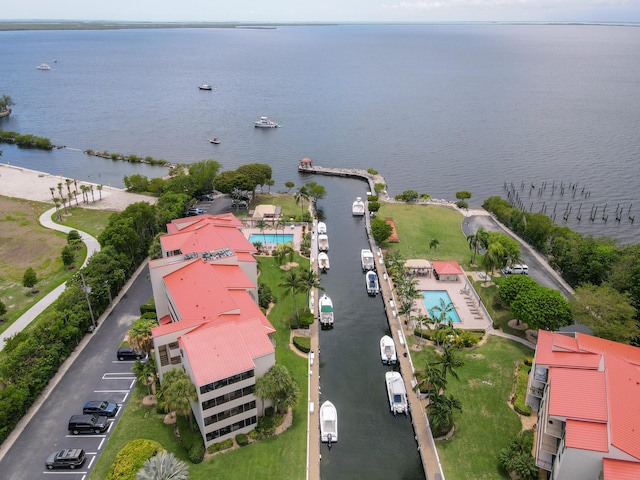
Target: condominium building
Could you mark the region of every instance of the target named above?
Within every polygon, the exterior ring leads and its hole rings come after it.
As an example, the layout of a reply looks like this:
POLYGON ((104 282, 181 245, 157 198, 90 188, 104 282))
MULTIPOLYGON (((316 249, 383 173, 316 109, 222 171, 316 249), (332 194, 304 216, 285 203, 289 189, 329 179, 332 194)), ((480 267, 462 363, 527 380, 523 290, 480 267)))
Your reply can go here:
POLYGON ((580 333, 562 334, 540 330, 533 364, 528 385, 527 404, 538 413, 535 447, 536 465, 548 472, 548 478, 556 480, 628 480, 640 478, 640 348, 630 346, 580 333))
POLYGON ((240 221, 231 214, 214 216, 202 215, 176 220, 167 226, 168 233, 160 238, 163 257, 149 262, 150 275, 159 325, 153 329, 154 353, 161 381, 166 372, 174 368, 183 368, 196 386, 197 400, 191 404, 206 446, 251 431, 270 402, 257 399, 254 394, 255 382, 275 364, 275 349, 271 335, 276 331, 257 305, 257 263, 253 255, 257 250, 242 234, 240 221))

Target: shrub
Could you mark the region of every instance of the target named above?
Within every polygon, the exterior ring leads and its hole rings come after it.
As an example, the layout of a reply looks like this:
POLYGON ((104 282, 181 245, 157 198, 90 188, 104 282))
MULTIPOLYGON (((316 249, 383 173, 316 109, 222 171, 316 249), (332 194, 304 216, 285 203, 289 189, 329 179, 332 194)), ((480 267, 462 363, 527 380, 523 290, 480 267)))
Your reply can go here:
POLYGON ((228 439, 221 442, 218 442, 211 445, 207 448, 207 452, 209 453, 213 453, 231 448, 233 447, 233 441, 232 439, 228 439))
POLYGON ((516 412, 522 415, 529 416, 531 415, 531 409, 525 404, 527 385, 530 368, 520 365, 517 370, 516 377, 516 385, 513 405, 516 412))
POLYGON ((368 208, 370 212, 378 212, 381 206, 381 204, 377 201, 370 201, 368 205, 368 208))
POLYGON ((311 342, 310 337, 300 336, 296 336, 294 337, 293 338, 293 342, 297 349, 301 351, 301 352, 308 353, 310 350, 311 342))
POLYGON ((157 313, 154 311, 148 311, 141 315, 140 319, 150 319, 157 320, 157 313))
POLYGON ((377 202, 379 200, 379 196, 377 195, 370 195, 366 197, 369 202, 377 202))
POLYGON ((271 407, 268 411, 267 409, 265 416, 258 418, 258 423, 256 429, 257 434, 259 439, 270 437, 274 435, 276 429, 284 420, 284 416, 280 414, 273 413, 273 408, 271 407), (270 410, 270 414, 267 413, 270 410))
POLYGON ((456 206, 461 209, 468 209, 468 204, 467 202, 463 200, 460 200, 456 202, 456 206))
POLYGON ((148 312, 152 312, 155 313, 155 303, 153 298, 151 298, 149 302, 140 306, 140 314, 143 315, 148 312))
POLYGON ((375 192, 377 193, 382 191, 385 190, 385 184, 383 183, 375 183, 374 188, 375 192))
POLYGON ((378 173, 378 171, 372 168, 368 168, 370 169, 367 169, 367 172, 372 175, 377 175, 378 173))
POLYGON ((311 312, 304 312, 300 314, 300 325, 304 327, 308 327, 310 325, 314 323, 314 314, 311 312))
POLYGON ((238 445, 242 447, 248 445, 249 443, 249 437, 245 434, 239 434, 237 435, 236 435, 235 439, 238 445))
POLYGON ((204 444, 201 442, 196 442, 189 450, 189 460, 194 464, 198 464, 202 462, 204 458, 205 450, 204 444))
POLYGON ((163 450, 162 445, 156 441, 145 439, 137 439, 129 442, 118 452, 113 463, 110 468, 105 480, 135 480, 137 472, 143 467, 144 462, 163 450))
POLYGON ((531 357, 529 357, 525 359, 524 362, 525 365, 531 367, 533 363, 533 358, 531 357))

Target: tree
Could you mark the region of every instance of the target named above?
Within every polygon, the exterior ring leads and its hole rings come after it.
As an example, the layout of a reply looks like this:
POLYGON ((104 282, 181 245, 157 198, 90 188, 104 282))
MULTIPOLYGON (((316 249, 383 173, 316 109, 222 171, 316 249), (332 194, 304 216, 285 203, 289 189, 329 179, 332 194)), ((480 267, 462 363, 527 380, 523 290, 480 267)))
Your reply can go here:
POLYGON ((457 191, 455 195, 458 200, 460 200, 464 201, 470 199, 472 195, 471 192, 467 191, 457 191))
POLYGON ((464 362, 457 358, 457 351, 452 347, 448 345, 443 345, 443 353, 441 357, 435 364, 440 365, 442 371, 442 375, 446 385, 447 372, 451 374, 455 378, 459 380, 458 374, 455 369, 464 366, 464 362))
POLYGON ((324 289, 321 285, 319 276, 314 270, 308 269, 299 268, 300 287, 300 291, 306 295, 307 302, 306 303, 305 310, 308 309, 310 302, 310 291, 317 289, 322 291, 324 289))
POLYGON ((102 184, 101 184, 97 186, 97 189, 99 193, 99 200, 101 200, 102 199, 101 194, 102 194, 103 186, 102 184))
POLYGON ((268 189, 268 193, 270 193, 270 191, 271 187, 275 185, 275 181, 273 179, 269 178, 265 183, 269 188, 268 189))
POLYGON ((462 406, 460 400, 455 398, 451 394, 447 396, 444 394, 434 394, 427 405, 427 412, 431 429, 435 437, 446 433, 453 427, 453 416, 454 410, 462 411, 462 406))
POLYGON ((255 189, 258 185, 263 186, 272 176, 272 169, 269 165, 265 164, 254 163, 240 166, 236 170, 236 172, 243 175, 249 179, 251 187, 243 189, 252 191, 252 198, 255 198, 255 189))
POLYGON ((138 360, 133 364, 132 369, 133 372, 136 376, 139 382, 147 386, 148 391, 148 395, 151 395, 151 385, 153 385, 156 380, 157 373, 157 369, 154 357, 150 356, 146 361, 142 361, 138 360))
POLYGON ((67 245, 62 249, 61 255, 63 263, 64 266, 68 268, 68 267, 72 266, 75 260, 75 255, 74 250, 71 246, 67 245))
POLYGON ((3 95, 0 99, 0 112, 3 112, 9 110, 11 106, 16 105, 10 95, 3 95))
POLYGON ((296 311, 296 318, 299 324, 299 313, 298 309, 296 296, 299 292, 302 286, 302 282, 299 275, 297 269, 292 269, 285 272, 282 282, 277 286, 285 288, 283 292, 282 297, 284 298, 290 295, 293 297, 294 304, 296 311))
POLYGON ((158 326, 158 322, 156 319, 148 318, 140 318, 134 322, 127 333, 129 345, 133 350, 139 351, 143 351, 148 354, 153 349, 152 328, 158 326))
POLYGON ((530 289, 537 288, 539 284, 532 278, 527 275, 512 275, 506 277, 500 284, 498 293, 499 297, 503 304, 510 306, 520 293, 530 289))
POLYGON ((267 224, 264 219, 261 219, 257 221, 255 226, 258 228, 263 236, 263 240, 266 244, 266 239, 264 235, 264 230, 267 226, 267 224))
POLYGON ((437 252, 437 248, 440 242, 436 239, 435 238, 430 240, 429 246, 430 250, 433 249, 437 252))
POLYGON ((534 480, 538 478, 538 470, 535 464, 535 458, 530 454, 533 446, 533 431, 529 430, 520 433, 512 439, 509 445, 500 451, 498 457, 500 466, 509 472, 515 472, 520 480, 534 480))
POLYGON ((162 389, 164 399, 169 409, 181 415, 188 417, 190 425, 191 431, 193 431, 193 423, 191 403, 197 401, 197 395, 196 388, 185 371, 179 368, 176 368, 168 371, 164 375, 162 389))
POLYGON ((290 181, 286 181, 288 182, 285 182, 285 187, 287 188, 287 192, 285 193, 289 194, 291 190, 295 185, 294 182, 290 181))
POLYGON ((503 246, 499 243, 490 243, 484 256, 482 261, 482 265, 485 270, 485 273, 489 275, 489 280, 492 281, 494 269, 502 267, 504 264, 504 254, 505 254, 503 246))
POLYGON ((31 288, 35 286, 38 281, 36 272, 35 271, 32 267, 28 267, 24 273, 23 278, 23 286, 26 288, 31 288))
POLYGON ((136 475, 136 480, 189 480, 189 471, 188 466, 185 462, 178 459, 171 453, 162 452, 146 460, 142 468, 136 475))
POLYGON ((304 215, 304 202, 305 200, 309 200, 309 193, 308 189, 306 185, 303 185, 298 189, 294 195, 296 205, 300 204, 301 206, 301 215, 304 215))
POLYGON ((0 301, 0 318, 2 318, 7 312, 7 308, 4 302, 0 301))
POLYGON ((467 236, 467 240, 469 244, 469 246, 473 253, 471 259, 471 263, 475 263, 475 258, 481 249, 486 249, 488 245, 488 237, 487 232, 483 227, 479 227, 475 234, 467 236))
POLYGON ((371 233, 376 243, 380 244, 388 240, 391 235, 393 231, 393 227, 384 220, 378 218, 371 220, 370 227, 371 225, 371 233))
POLYGON ((421 392, 426 392, 427 396, 430 398, 433 393, 438 394, 446 387, 446 378, 443 376, 441 368, 437 368, 436 364, 427 362, 424 370, 416 371, 416 378, 417 382, 415 388, 416 391, 421 392))
POLYGON ((324 186, 320 185, 315 182, 307 182, 305 185, 308 196, 308 198, 315 204, 319 198, 320 199, 324 198, 326 194, 326 190, 324 186))
POLYGON ((405 190, 400 196, 402 200, 408 203, 411 203, 416 201, 419 197, 419 195, 417 191, 413 190, 405 190))
POLYGON ((81 243, 82 243, 82 239, 80 233, 76 230, 72 230, 68 232, 67 237, 67 244, 75 248, 81 243))
POLYGON ((449 314, 455 311, 455 307, 452 302, 447 302, 442 298, 439 299, 439 304, 432 307, 429 312, 434 324, 438 329, 441 325, 445 325, 451 321, 449 314))
POLYGON ((576 288, 575 293, 570 300, 571 311, 578 322, 588 326, 596 336, 617 342, 628 344, 640 334, 640 328, 635 320, 636 310, 630 303, 632 297, 627 293, 619 293, 608 282, 598 286, 586 284, 576 288))
POLYGON ((573 321, 570 307, 566 299, 561 295, 559 291, 542 286, 536 288, 527 290, 520 293, 511 304, 511 310, 514 316, 527 324, 530 329, 542 329, 551 331, 555 331, 564 326, 570 325, 573 321))
POLYGON ((213 191, 215 186, 215 181, 220 169, 220 163, 214 160, 206 160, 193 163, 188 166, 188 171, 189 175, 194 181, 195 193, 196 195, 203 194, 207 194, 213 191))
POLYGON ((273 365, 265 375, 256 380, 255 393, 256 397, 263 399, 271 399, 274 403, 274 407, 277 412, 283 413, 290 407, 296 404, 300 395, 299 388, 287 368, 281 365, 273 365))

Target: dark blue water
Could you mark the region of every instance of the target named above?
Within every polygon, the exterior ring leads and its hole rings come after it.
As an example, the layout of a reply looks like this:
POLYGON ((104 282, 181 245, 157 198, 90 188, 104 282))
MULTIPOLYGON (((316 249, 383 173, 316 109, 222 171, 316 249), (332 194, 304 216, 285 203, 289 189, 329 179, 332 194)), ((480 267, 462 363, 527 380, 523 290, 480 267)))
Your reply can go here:
MULTIPOLYGON (((639 224, 598 220, 577 222, 575 214, 581 202, 587 212, 595 206, 628 209, 633 216, 640 206, 636 193, 640 171, 640 28, 572 25, 341 25, 266 29, 197 29, 96 31, 0 32, 0 94, 10 94, 17 104, 11 117, 0 121, 0 128, 49 137, 55 144, 160 158, 179 163, 216 158, 227 170, 252 161, 272 164, 277 190, 287 181, 302 182, 295 169, 300 158, 311 157, 318 165, 377 169, 387 180, 392 195, 411 189, 454 201, 457 190, 470 190, 472 207, 491 195, 504 195, 503 182, 577 184, 591 193, 585 198, 546 193, 524 201, 526 209, 563 212, 571 204, 573 213, 567 224, 580 232, 612 236, 623 242, 635 241, 639 224), (251 123, 263 114, 284 125, 281 129, 256 130, 251 123), (203 81, 216 87, 211 93, 197 90, 203 81), (34 68, 44 61, 53 68, 45 73, 34 68), (220 137, 221 145, 210 145, 208 137, 220 137)), ((75 177, 99 173, 121 180, 121 164, 62 151, 38 155, 3 146, 3 161, 75 177)))

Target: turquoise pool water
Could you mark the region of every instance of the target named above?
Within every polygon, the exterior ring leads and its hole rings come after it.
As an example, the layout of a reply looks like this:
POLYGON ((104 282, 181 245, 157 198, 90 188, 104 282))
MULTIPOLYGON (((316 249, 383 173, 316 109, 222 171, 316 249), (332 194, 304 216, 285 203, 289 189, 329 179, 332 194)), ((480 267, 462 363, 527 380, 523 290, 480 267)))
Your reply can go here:
POLYGON ((264 244, 274 244, 293 243, 293 234, 265 234, 259 233, 257 234, 251 234, 248 240, 252 243, 257 242, 261 242, 264 244))
MULTIPOLYGON (((440 306, 440 301, 442 298, 447 306, 451 301, 451 299, 447 291, 432 291, 422 291, 423 302, 427 311, 429 312, 429 316, 431 316, 431 309, 435 306, 440 306)), ((447 317, 454 323, 458 323, 462 321, 461 320, 454 306, 454 311, 447 313, 447 317)))

